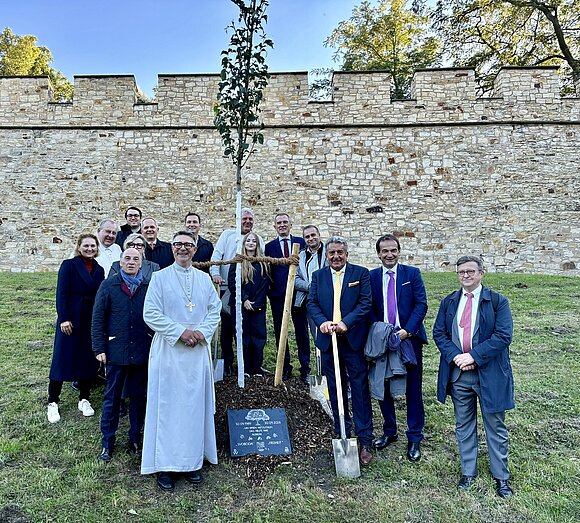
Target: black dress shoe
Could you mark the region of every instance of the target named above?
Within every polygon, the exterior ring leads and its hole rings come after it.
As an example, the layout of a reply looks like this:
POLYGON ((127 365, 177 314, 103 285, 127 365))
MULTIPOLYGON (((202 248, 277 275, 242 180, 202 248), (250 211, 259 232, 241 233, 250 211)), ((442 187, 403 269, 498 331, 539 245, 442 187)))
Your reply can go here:
POLYGON ((103 447, 97 458, 98 462, 106 464, 110 462, 112 458, 112 452, 109 448, 103 447))
POLYGON ((169 472, 159 472, 157 475, 157 483, 160 488, 165 491, 172 491, 175 486, 175 482, 172 476, 169 472))
POLYGON ((195 484, 199 484, 202 482, 203 478, 202 479, 201 469, 194 471, 192 471, 184 473, 184 479, 190 483, 195 484))
POLYGON ((421 458, 420 442, 408 442, 407 453, 407 459, 411 462, 418 462, 421 458))
POLYGON ((476 477, 474 476, 463 475, 458 483, 457 488, 461 490, 467 490, 472 486, 475 481, 476 477))
POLYGON ((496 491, 498 495, 503 498, 508 498, 513 496, 513 491, 510 486, 508 480, 502 480, 494 478, 496 483, 496 491))
POLYGON ((373 445, 374 447, 375 448, 379 450, 385 448, 389 445, 397 441, 398 439, 398 435, 394 434, 396 435, 388 435, 390 436, 385 435, 375 440, 373 445))

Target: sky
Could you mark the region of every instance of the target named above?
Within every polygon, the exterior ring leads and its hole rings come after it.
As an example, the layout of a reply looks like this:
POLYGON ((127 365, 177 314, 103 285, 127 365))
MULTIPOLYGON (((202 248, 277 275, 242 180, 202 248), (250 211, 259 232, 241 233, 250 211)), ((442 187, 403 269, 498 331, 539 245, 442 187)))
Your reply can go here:
MULTIPOLYGON (((34 35, 39 38, 37 45, 46 46, 51 50, 54 60, 52 66, 72 81, 74 75, 95 74, 133 74, 139 86, 148 96, 152 96, 158 74, 195 73, 218 73, 220 66, 220 52, 228 47, 229 37, 224 30, 237 16, 239 9, 229 0, 0 0, 0 30, 8 26, 17 35, 34 35)), ((268 52, 267 63, 271 72, 305 71, 322 67, 339 68, 339 63, 333 61, 333 49, 325 48, 323 43, 340 21, 349 18, 354 6, 360 4, 359 0, 269 0, 266 35, 274 41, 274 48, 268 52)))

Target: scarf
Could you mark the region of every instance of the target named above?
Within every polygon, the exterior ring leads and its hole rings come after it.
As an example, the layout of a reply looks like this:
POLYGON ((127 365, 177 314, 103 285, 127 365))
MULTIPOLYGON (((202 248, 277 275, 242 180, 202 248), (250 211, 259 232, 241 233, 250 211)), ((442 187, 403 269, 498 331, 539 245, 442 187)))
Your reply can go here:
POLYGON ((129 289, 132 295, 137 289, 141 284, 143 280, 142 270, 140 268, 138 272, 134 277, 128 274, 122 270, 120 272, 122 279, 129 289))

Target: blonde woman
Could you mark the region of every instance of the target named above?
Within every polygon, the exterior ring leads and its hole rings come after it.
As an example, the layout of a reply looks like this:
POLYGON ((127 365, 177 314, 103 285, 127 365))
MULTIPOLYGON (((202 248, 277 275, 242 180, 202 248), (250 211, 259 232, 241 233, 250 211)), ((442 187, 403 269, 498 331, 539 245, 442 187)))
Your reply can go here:
MULTIPOLYGON (((241 284, 243 349, 245 373, 251 376, 262 376, 263 350, 267 340, 266 327, 266 299, 271 280, 270 276, 269 263, 244 260, 241 264, 241 284)), ((255 233, 249 232, 243 237, 242 254, 252 257, 262 256, 259 238, 255 233)), ((236 265, 232 264, 229 271, 228 284, 231 293, 230 302, 233 319, 235 315, 235 299, 236 265)))

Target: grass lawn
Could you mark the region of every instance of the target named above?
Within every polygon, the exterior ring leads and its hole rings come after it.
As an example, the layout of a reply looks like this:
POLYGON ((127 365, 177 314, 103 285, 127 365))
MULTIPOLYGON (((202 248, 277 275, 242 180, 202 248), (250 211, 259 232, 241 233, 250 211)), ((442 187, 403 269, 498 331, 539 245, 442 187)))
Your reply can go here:
MULTIPOLYGON (((157 522, 173 521, 294 522, 579 522, 580 512, 580 278, 516 275, 486 275, 485 283, 509 297, 516 327, 511 353, 516 383, 516 409, 505 416, 510 433, 510 463, 515 497, 507 501, 497 497, 489 473, 485 442, 481 432, 479 474, 475 487, 466 494, 455 489, 460 473, 451 402, 441 405, 435 399, 438 352, 432 342, 425 348, 424 393, 427 420, 422 460, 416 465, 405 460, 404 412, 398 411, 400 441, 379 454, 358 480, 348 481, 335 477, 330 441, 319 463, 294 463, 276 470, 261 487, 251 487, 234 472, 227 458, 218 465, 204 468, 204 484, 197 488, 179 481, 174 494, 160 493, 153 478, 140 476, 137 461, 119 451, 108 466, 100 466, 96 460, 100 443, 99 418, 103 390, 96 391, 92 399, 97 415, 84 419, 76 407, 77 397, 66 384, 61 399, 61 422, 51 426, 46 419, 46 394, 55 323, 54 291, 56 274, 0 274, 0 522, 97 522, 114 521, 157 522)), ((440 299, 457 287, 454 274, 424 274, 430 303, 426 329, 430 332, 440 299)), ((267 344, 267 366, 274 368, 274 346, 267 344)), ((123 420, 119 432, 119 444, 124 440, 127 427, 123 420)), ((375 427, 380 427, 380 411, 375 403, 375 427)))

